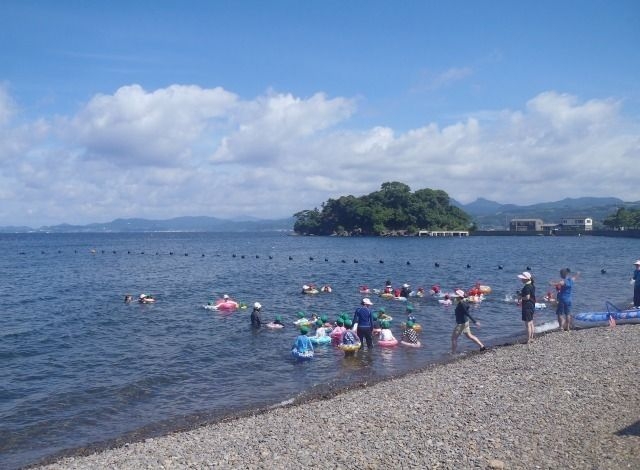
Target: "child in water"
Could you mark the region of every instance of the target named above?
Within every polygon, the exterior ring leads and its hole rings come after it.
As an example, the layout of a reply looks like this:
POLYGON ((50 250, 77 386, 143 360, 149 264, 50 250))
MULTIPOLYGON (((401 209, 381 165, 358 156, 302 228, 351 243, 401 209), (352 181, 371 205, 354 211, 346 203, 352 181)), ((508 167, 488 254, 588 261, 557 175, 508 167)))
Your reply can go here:
POLYGON ((378 320, 381 321, 388 320, 391 318, 390 316, 386 314, 386 311, 384 307, 380 307, 377 313, 378 320))
POLYGON ((348 318, 344 323, 346 330, 342 336, 341 343, 345 345, 355 345, 361 343, 358 337, 352 329, 351 330, 352 325, 352 321, 348 318))
POLYGON ((318 338, 327 336, 326 335, 326 330, 323 323, 321 319, 317 319, 315 323, 316 329, 315 336, 318 338))
POLYGON ((405 343, 417 345, 419 342, 416 331, 413 329, 414 323, 413 321, 407 321, 404 330, 403 329, 401 341, 405 343))
POLYGON ((344 322, 342 318, 338 317, 336 321, 336 325, 331 332, 330 336, 331 336, 333 341, 336 342, 340 342, 342 341, 342 337, 346 329, 344 326, 344 322))
POLYGON ((300 328, 300 335, 298 335, 292 348, 293 353, 303 354, 313 352, 314 348, 307 334, 308 334, 309 330, 305 325, 300 328))
POLYGON ((409 322, 409 321, 415 324, 416 322, 416 318, 413 314, 413 307, 411 304, 407 304, 406 307, 405 313, 407 314, 407 322, 409 322))
POLYGON ((390 323, 387 321, 383 321, 381 324, 381 328, 379 340, 382 341, 391 341, 395 340, 395 338, 392 333, 390 329, 390 323))
POLYGON ((284 327, 284 325, 282 321, 282 319, 280 315, 277 315, 273 321, 272 323, 275 325, 282 325, 280 326, 284 327))

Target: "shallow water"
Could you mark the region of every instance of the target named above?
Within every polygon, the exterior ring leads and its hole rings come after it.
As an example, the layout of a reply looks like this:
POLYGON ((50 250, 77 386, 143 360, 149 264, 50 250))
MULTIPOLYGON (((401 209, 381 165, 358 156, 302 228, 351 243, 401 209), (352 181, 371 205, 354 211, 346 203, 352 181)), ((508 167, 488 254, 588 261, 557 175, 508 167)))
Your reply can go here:
MULTIPOLYGON (((170 428, 196 415, 212 417, 278 403, 319 387, 339 387, 366 380, 400 374, 446 357, 453 325, 452 308, 440 306, 435 299, 411 299, 418 322, 423 325, 423 349, 377 349, 348 358, 331 346, 317 346, 316 357, 308 363, 295 363, 288 352, 297 332, 292 324, 298 311, 330 315, 331 320, 343 311, 352 312, 361 298, 357 286, 383 287, 385 280, 428 288, 437 282, 446 290, 471 287, 477 280, 494 288, 486 300, 471 310, 481 323, 473 332, 489 345, 503 342, 524 330, 517 305, 504 301, 521 287, 515 275, 530 266, 537 279, 539 298, 564 265, 583 273, 575 288, 574 311, 603 311, 605 299, 623 307, 631 301, 631 263, 639 256, 639 240, 587 237, 356 238, 296 237, 284 234, 156 233, 152 234, 0 234, 0 468, 13 468, 26 465, 65 449, 79 447, 114 438, 141 428, 170 428), (250 330, 248 309, 227 315, 202 309, 202 305, 225 294, 249 305, 258 300, 263 306, 263 321, 280 314, 289 326, 282 331, 250 330), (331 284, 333 293, 306 296, 299 293, 302 283, 331 284), (136 295, 145 292, 158 298, 154 305, 124 304, 124 293, 136 295)), ((398 338, 406 304, 372 297, 376 307, 383 306, 395 318, 393 332, 398 338)), ((536 314, 536 324, 541 325, 555 319, 551 307, 536 314)), ((459 344, 462 354, 477 348, 462 337, 459 344)))

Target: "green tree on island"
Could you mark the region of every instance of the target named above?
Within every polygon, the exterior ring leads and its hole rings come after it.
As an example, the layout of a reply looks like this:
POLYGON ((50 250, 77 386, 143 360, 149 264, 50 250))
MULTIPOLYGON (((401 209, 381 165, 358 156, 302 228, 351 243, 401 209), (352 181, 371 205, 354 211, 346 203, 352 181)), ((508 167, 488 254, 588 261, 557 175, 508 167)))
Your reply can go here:
POLYGON ((640 228, 640 209, 635 209, 622 207, 617 210, 615 214, 611 215, 604 220, 603 225, 604 225, 612 229, 635 229, 640 228))
POLYGON ((350 195, 328 200, 321 205, 321 209, 304 210, 294 214, 295 219, 294 231, 301 234, 316 235, 348 234, 353 235, 383 235, 393 232, 404 232, 408 234, 414 234, 421 230, 469 230, 472 226, 470 217, 459 208, 450 204, 448 194, 443 190, 421 189, 412 193, 408 185, 398 182, 384 182, 380 190, 360 197, 350 195))

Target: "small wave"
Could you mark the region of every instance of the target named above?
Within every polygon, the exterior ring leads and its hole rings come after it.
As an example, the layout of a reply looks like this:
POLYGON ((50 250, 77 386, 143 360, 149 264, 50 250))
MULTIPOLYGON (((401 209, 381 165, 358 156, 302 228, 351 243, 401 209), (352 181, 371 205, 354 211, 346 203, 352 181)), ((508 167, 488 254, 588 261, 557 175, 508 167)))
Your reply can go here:
POLYGON ((295 400, 294 398, 291 398, 272 405, 268 407, 268 409, 272 409, 279 408, 287 406, 294 404, 295 400))
POLYGON ((558 321, 553 320, 555 321, 551 321, 543 323, 539 325, 535 326, 535 333, 540 333, 552 330, 557 329, 559 328, 559 324, 558 321))

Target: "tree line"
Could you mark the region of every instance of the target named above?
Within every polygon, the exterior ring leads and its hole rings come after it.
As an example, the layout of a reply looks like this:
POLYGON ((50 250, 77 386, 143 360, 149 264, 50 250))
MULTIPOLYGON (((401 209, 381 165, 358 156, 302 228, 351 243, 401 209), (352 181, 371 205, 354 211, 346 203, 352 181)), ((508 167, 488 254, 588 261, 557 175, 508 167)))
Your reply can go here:
POLYGON ((629 208, 621 207, 613 214, 608 217, 603 221, 603 225, 613 229, 636 229, 640 228, 640 209, 629 208))
POLYGON ((379 190, 360 197, 350 195, 328 200, 321 205, 321 209, 303 210, 295 214, 294 232, 302 234, 313 235, 383 235, 395 232, 414 234, 421 230, 468 230, 473 228, 470 216, 461 209, 450 204, 449 196, 445 191, 426 188, 412 192, 408 185, 398 182, 384 182, 379 190))

